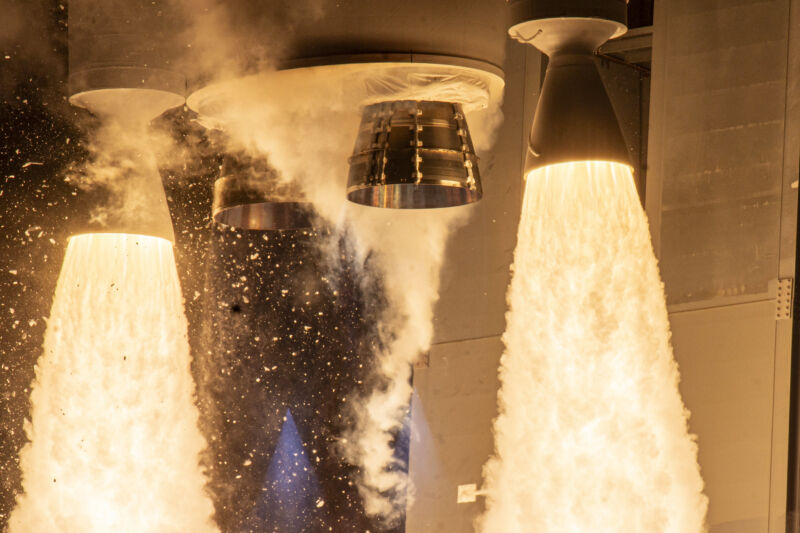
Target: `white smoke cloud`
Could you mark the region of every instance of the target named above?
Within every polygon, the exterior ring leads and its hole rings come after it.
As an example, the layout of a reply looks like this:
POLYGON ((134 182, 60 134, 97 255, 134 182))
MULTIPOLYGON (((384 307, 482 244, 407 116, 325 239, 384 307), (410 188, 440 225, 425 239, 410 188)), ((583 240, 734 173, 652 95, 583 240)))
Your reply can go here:
POLYGON ((148 117, 137 120, 127 120, 113 115, 103 115, 94 129, 89 133, 87 161, 69 173, 67 179, 84 191, 100 191, 104 198, 91 209, 91 227, 96 230, 148 234, 173 239, 172 224, 157 162, 159 152, 170 151, 173 145, 172 139, 163 133, 149 127, 148 117))
POLYGON ((377 374, 387 383, 353 402, 354 427, 349 432, 344 452, 349 461, 361 468, 362 482, 359 486, 368 514, 383 516, 390 522, 404 513, 408 499, 413 497, 413 489, 404 470, 391 468, 395 464, 393 440, 402 425, 408 409, 412 391, 410 380, 412 366, 422 353, 428 351, 433 335, 433 308, 439 296, 439 279, 447 242, 451 230, 467 220, 471 208, 457 208, 409 212, 371 208, 352 208, 351 220, 355 235, 361 245, 375 253, 388 301, 387 310, 381 318, 383 347, 377 354, 377 374))
MULTIPOLYGON (((200 119, 205 125, 223 128, 231 149, 267 159, 281 180, 298 184, 318 215, 350 238, 349 249, 354 250, 362 263, 367 257, 378 273, 364 272, 365 284, 371 275, 378 275, 387 300, 386 311, 378 319, 381 338, 376 358, 377 388, 347 402, 354 425, 342 441, 342 455, 361 470, 359 486, 368 513, 385 517, 390 522, 405 512, 405 496, 412 494, 406 474, 394 466, 393 436, 401 426, 409 405, 411 364, 431 345, 434 306, 438 298, 439 275, 450 230, 469 219, 471 207, 409 212, 363 207, 348 203, 345 194, 348 165, 360 119, 360 109, 365 100, 362 76, 334 76, 325 68, 274 73, 298 23, 324 16, 325 9, 334 9, 333 4, 324 0, 304 0, 292 3, 256 4, 207 0, 172 0, 191 22, 181 38, 186 42, 182 65, 206 86, 192 103, 194 109, 210 111, 200 119), (206 90, 216 82, 218 90, 206 90)), ((454 98, 486 101, 486 87, 477 86, 445 68, 440 72, 427 71, 420 77, 399 78, 397 86, 384 87, 379 101, 424 94, 420 99, 433 99, 438 94, 446 102, 454 98), (432 80, 441 82, 434 90, 432 80)), ((467 114, 476 150, 487 150, 501 121, 500 95, 493 94, 487 110, 467 114)), ((337 247, 322 243, 332 251, 337 247)))
MULTIPOLYGON (((470 217, 471 207, 424 210, 381 209, 356 205, 347 201, 345 192, 348 165, 360 119, 361 92, 352 90, 352 79, 333 76, 325 69, 280 73, 279 83, 268 74, 222 85, 218 91, 210 91, 220 97, 206 102, 214 111, 216 125, 220 125, 238 148, 265 155, 283 178, 298 183, 321 217, 342 230, 352 241, 349 246, 362 262, 368 255, 387 297, 386 311, 378 318, 382 345, 375 354, 377 388, 348 400, 353 426, 342 441, 342 455, 360 469, 359 487, 367 513, 383 517, 390 523, 405 512, 407 497, 413 494, 406 473, 396 467, 393 440, 407 413, 411 394, 410 380, 412 364, 429 348, 433 333, 433 308, 438 298, 440 270, 450 232, 470 217)), ((491 109, 467 115, 477 146, 487 148, 501 119, 498 103, 494 102, 491 109)))

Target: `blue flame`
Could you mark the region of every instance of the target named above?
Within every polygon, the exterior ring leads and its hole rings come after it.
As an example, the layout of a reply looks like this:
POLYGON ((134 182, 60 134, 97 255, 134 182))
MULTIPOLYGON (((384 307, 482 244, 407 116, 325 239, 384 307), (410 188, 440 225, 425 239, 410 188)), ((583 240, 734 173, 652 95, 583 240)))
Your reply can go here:
POLYGON ((276 531, 299 532, 313 529, 314 520, 324 503, 322 499, 320 485, 290 410, 287 409, 279 438, 266 474, 265 493, 259 514, 264 523, 276 531))

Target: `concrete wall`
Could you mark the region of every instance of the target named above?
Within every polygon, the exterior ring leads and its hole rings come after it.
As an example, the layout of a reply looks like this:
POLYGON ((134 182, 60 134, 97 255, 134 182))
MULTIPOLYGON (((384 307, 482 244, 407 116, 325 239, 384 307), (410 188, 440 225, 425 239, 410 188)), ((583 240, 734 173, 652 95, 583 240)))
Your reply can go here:
POLYGON ((791 321, 775 321, 775 280, 794 276, 796 221, 796 191, 789 187, 798 175, 798 38, 799 2, 787 0, 657 0, 654 27, 647 206, 654 243, 659 256, 670 312, 675 354, 681 369, 683 398, 692 415, 690 428, 698 437, 700 462, 710 501, 708 521, 711 533, 760 533, 784 531, 785 515, 791 321))
POLYGON ((470 222, 452 235, 442 271, 440 299, 435 315, 435 337, 427 365, 415 368, 410 459, 410 474, 416 489, 416 497, 407 514, 406 529, 409 533, 459 533, 473 531, 472 521, 482 510, 482 503, 456 504, 458 484, 481 483, 481 468, 493 450, 491 422, 496 414, 497 370, 503 346, 500 338, 505 328, 506 294, 522 198, 522 163, 529 129, 538 94, 541 57, 532 47, 525 47, 508 39, 506 53, 506 87, 503 111, 505 118, 492 152, 479 155, 485 197, 474 206, 470 222))

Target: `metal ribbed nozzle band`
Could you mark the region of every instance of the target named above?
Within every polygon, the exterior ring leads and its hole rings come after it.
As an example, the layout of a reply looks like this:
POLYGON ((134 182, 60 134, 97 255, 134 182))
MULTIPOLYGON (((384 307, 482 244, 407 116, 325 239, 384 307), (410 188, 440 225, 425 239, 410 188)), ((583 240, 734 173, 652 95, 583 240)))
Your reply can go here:
POLYGON ((347 191, 349 200, 367 206, 416 209, 458 206, 478 201, 482 195, 478 166, 478 162, 461 105, 456 103, 405 100, 379 103, 365 107, 353 155, 350 159, 350 168, 347 191))
POLYGON ((306 229, 312 226, 312 207, 294 182, 282 180, 278 174, 265 160, 255 159, 244 154, 227 154, 223 164, 222 172, 223 176, 215 181, 212 212, 215 222, 245 230, 285 230, 306 229))

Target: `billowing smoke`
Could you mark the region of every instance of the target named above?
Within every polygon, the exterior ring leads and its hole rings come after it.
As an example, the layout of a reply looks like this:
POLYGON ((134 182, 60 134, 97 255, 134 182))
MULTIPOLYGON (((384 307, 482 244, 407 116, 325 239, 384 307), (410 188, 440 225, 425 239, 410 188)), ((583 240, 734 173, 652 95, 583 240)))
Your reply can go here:
MULTIPOLYGON (((189 22, 177 40, 183 43, 179 69, 192 73, 193 85, 223 84, 223 90, 207 92, 194 104, 210 113, 198 119, 209 127, 223 129, 227 150, 266 160, 275 171, 274 178, 284 183, 299 185, 305 200, 312 203, 317 215, 334 229, 331 241, 320 243, 330 254, 332 269, 339 260, 340 247, 331 242, 344 236, 351 241, 345 248, 356 251, 355 261, 371 265, 362 272, 365 285, 377 282, 386 294, 386 309, 378 317, 374 378, 369 384, 375 387, 347 400, 352 430, 341 437, 341 452, 360 472, 358 483, 368 513, 385 517, 390 523, 405 512, 405 498, 410 494, 404 469, 396 461, 392 445, 407 413, 411 394, 410 380, 411 364, 429 348, 432 336, 432 309, 438 297, 439 273, 449 232, 468 218, 471 207, 429 211, 402 212, 350 205, 344 195, 348 164, 359 122, 364 90, 351 78, 334 77, 324 69, 281 74, 279 80, 273 76, 298 24, 323 16, 325 9, 335 9, 334 3, 321 0, 270 3, 209 0, 171 0, 189 22)), ((489 111, 468 115, 477 150, 487 149, 500 119, 499 102, 492 102, 489 111)), ((396 88, 389 91, 396 97, 410 98, 414 95, 396 88)), ((446 93, 441 99, 451 101, 455 84, 446 93)), ((423 91, 425 99, 433 99, 437 92, 423 91)), ((392 100, 392 94, 382 94, 383 100, 392 100)))
POLYGON ((543 167, 528 176, 510 289, 504 352, 500 370, 499 415, 494 424, 495 454, 484 468, 487 509, 477 528, 486 533, 625 531, 669 533, 697 533, 703 530, 707 504, 696 458, 697 448, 687 429, 687 416, 678 389, 679 374, 669 341, 670 333, 663 291, 646 221, 629 168, 618 163, 576 162, 543 167))
MULTIPOLYGON (((203 479, 195 457, 204 444, 196 433, 196 415, 186 370, 183 313, 175 308, 171 250, 160 244, 145 254, 139 242, 113 234, 75 237, 70 245, 54 308, 34 393, 29 445, 22 456, 25 492, 13 517, 14 531, 117 530, 202 531, 208 529, 209 508, 202 492, 203 479), (179 434, 170 432, 156 406, 134 402, 149 390, 130 389, 143 376, 174 394, 168 421, 179 434), (56 464, 61 469, 50 487, 49 473, 55 468, 50 455, 54 441, 69 442, 70 457, 56 464), (136 479, 142 499, 126 502, 118 484, 136 479), (145 370, 166 357, 165 346, 177 361, 171 371, 145 370), (109 422, 81 441, 85 422, 99 419, 109 422), (61 421, 58 402, 71 397, 69 417, 61 421), (89 356, 93 364, 79 373, 64 372, 64 368, 77 368, 89 356), (108 397, 114 398, 117 418, 103 411, 108 397), (125 442, 135 443, 142 456, 126 456, 125 442), (163 487, 150 490, 158 467, 161 471, 163 487), (126 370, 134 372, 136 379, 123 383, 126 370), (105 473, 108 484, 92 482, 105 473), (102 451, 107 442, 116 455, 102 451), (163 457, 151 454, 164 447, 163 457)), ((380 324, 375 369, 377 387, 349 400, 353 430, 342 438, 342 453, 362 470, 359 485, 368 513, 392 519, 405 512, 406 475, 396 467, 392 443, 409 406, 411 363, 429 347, 432 335, 432 308, 438 296, 439 272, 450 229, 468 218, 471 208, 405 213, 348 205, 344 195, 347 164, 360 116, 359 102, 340 84, 331 85, 324 75, 313 74, 282 80, 280 96, 248 85, 243 92, 227 95, 221 114, 232 148, 268 158, 283 180, 299 183, 321 217, 347 235, 361 262, 369 260, 380 269, 380 283, 387 293, 388 310, 376 319, 380 324)), ((153 148, 168 141, 151 130, 141 116, 123 117, 116 112, 136 109, 136 105, 110 102, 112 113, 99 112, 100 123, 89 139, 90 163, 69 175, 83 190, 103 192, 107 198, 92 214, 98 231, 167 235, 170 230, 153 148)), ((273 19, 269 26, 254 24, 245 11, 228 10, 218 1, 175 2, 191 13, 194 22, 183 35, 196 37, 187 43, 185 59, 202 78, 212 72, 220 78, 271 69, 279 35, 299 16, 317 16, 321 13, 318 1, 297 3, 279 18, 264 3, 255 3, 259 16, 273 19), (251 31, 255 28, 274 27, 275 38, 251 31)))
POLYGON ((361 468, 361 482, 359 486, 368 514, 382 516, 391 522, 404 513, 407 501, 414 496, 404 466, 397 463, 394 447, 394 438, 400 430, 408 410, 411 396, 411 367, 420 355, 429 349, 433 334, 433 308, 439 296, 439 275, 450 230, 467 219, 471 208, 456 208, 412 212, 352 207, 352 226, 361 246, 375 254, 388 300, 387 309, 380 318, 382 347, 376 354, 377 387, 351 402, 351 416, 355 423, 344 441, 343 451, 348 460, 361 468))
MULTIPOLYGON (((340 230, 335 238, 347 235, 361 265, 368 260, 374 269, 364 271, 364 283, 370 283, 370 276, 377 275, 386 294, 387 305, 383 315, 376 317, 380 337, 375 355, 374 388, 348 400, 351 429, 341 440, 342 455, 360 469, 359 487, 367 513, 385 518, 390 523, 405 512, 406 498, 412 494, 403 465, 398 465, 394 450, 394 439, 408 411, 411 392, 410 380, 412 363, 429 348, 433 332, 433 307, 438 298, 439 275, 450 230, 468 220, 472 207, 429 210, 401 210, 364 207, 347 202, 345 193, 348 164, 360 118, 360 101, 340 82, 332 83, 325 73, 307 71, 281 74, 280 83, 267 83, 257 77, 227 87, 224 102, 215 102, 216 120, 207 123, 219 125, 238 148, 266 155, 283 180, 296 181, 322 218, 340 230)), ((476 145, 486 147, 498 122, 497 108, 476 113, 476 145)))
POLYGON ((103 115, 89 134, 87 162, 69 173, 67 179, 83 190, 97 194, 98 201, 91 213, 92 230, 109 231, 156 235, 172 239, 172 226, 157 162, 159 152, 168 151, 172 145, 167 135, 150 127, 146 119, 127 119, 117 116, 103 115))

